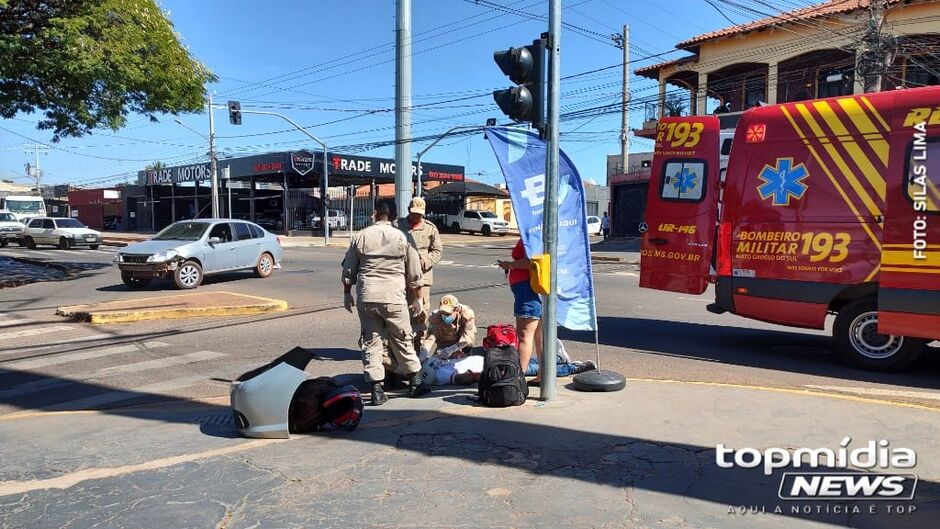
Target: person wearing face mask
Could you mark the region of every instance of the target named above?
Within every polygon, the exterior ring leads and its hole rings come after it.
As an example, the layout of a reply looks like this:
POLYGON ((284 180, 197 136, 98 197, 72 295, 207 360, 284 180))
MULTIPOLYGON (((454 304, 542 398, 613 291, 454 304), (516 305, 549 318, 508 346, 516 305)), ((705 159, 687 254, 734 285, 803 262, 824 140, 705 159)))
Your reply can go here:
POLYGON ((456 353, 468 350, 474 346, 477 331, 474 311, 468 306, 460 303, 455 296, 448 294, 441 298, 439 308, 430 315, 427 335, 422 341, 419 356, 423 360, 430 356, 436 356, 447 359, 456 353))

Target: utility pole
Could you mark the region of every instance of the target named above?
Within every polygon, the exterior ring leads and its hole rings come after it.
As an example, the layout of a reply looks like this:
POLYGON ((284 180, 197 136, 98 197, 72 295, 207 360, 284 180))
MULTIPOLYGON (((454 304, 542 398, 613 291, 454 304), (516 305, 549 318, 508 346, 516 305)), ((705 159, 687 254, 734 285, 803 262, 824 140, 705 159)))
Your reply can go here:
POLYGON ((871 0, 870 7, 870 16, 865 34, 862 38, 856 71, 857 75, 861 77, 862 88, 865 93, 881 91, 882 79, 893 61, 893 57, 896 47, 896 40, 893 35, 886 35, 882 33, 885 20, 884 0, 871 0))
POLYGON ((548 113, 546 141, 546 169, 543 226, 543 236, 544 252, 550 256, 550 291, 545 297, 543 316, 543 356, 540 360, 541 371, 540 400, 547 401, 555 400, 556 394, 557 316, 556 318, 558 253, 557 249, 558 227, 559 149, 560 60, 561 12, 561 0, 550 0, 548 44, 550 57, 548 80, 548 113))
POLYGON ((211 192, 211 202, 212 218, 219 218, 219 191, 217 169, 217 160, 215 148, 214 110, 213 106, 212 93, 208 92, 208 99, 209 121, 209 134, 208 138, 209 144, 210 168, 211 192))
POLYGON ((395 162, 396 166, 395 180, 397 212, 397 218, 407 217, 407 210, 412 194, 412 173, 410 148, 411 134, 411 0, 396 0, 397 13, 396 20, 396 136, 395 162))
POLYGON ((612 37, 614 44, 622 49, 623 57, 622 105, 622 122, 620 138, 621 146, 621 173, 627 173, 628 157, 629 113, 628 103, 629 97, 629 26, 624 24, 622 35, 613 34, 612 37))
POLYGON ((34 166, 30 167, 28 163, 26 166, 26 172, 27 176, 34 177, 36 192, 41 195, 41 191, 40 182, 42 175, 40 164, 40 153, 48 154, 48 152, 42 144, 35 143, 25 145, 25 153, 34 155, 34 166))

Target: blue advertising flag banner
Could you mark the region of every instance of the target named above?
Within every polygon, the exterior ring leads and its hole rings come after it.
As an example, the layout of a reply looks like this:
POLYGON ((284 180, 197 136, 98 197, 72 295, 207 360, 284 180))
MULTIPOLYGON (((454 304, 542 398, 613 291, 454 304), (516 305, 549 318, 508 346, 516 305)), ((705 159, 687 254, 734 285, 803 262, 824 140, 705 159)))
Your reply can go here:
MULTIPOLYGON (((583 184, 580 176, 571 160, 561 150, 559 168, 558 210, 557 289, 557 323, 570 330, 597 330, 593 279, 586 219, 586 208, 583 184)), ((486 133, 504 175, 527 256, 543 254, 543 214, 544 210, 546 145, 533 131, 506 127, 487 127, 486 133)))

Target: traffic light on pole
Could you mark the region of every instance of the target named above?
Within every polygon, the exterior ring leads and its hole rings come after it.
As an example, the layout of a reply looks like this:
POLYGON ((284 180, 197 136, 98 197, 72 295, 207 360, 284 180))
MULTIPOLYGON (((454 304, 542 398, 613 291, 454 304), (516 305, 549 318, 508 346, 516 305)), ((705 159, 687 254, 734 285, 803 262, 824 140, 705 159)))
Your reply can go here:
POLYGON ((492 92, 495 102, 506 115, 515 121, 531 123, 536 129, 542 130, 545 123, 545 59, 544 61, 545 45, 543 39, 537 39, 529 46, 494 52, 494 60, 503 72, 517 86, 492 92))
POLYGON ((242 116, 239 101, 228 101, 228 107, 229 113, 230 123, 234 125, 242 125, 242 116))

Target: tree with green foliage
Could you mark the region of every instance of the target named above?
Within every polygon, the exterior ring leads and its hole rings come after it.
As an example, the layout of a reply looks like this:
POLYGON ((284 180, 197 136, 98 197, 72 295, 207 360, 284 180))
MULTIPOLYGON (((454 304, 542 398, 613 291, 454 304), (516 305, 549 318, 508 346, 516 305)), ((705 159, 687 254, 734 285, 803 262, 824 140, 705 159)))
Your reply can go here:
POLYGON ((20 113, 43 113, 37 128, 52 131, 54 142, 63 137, 81 137, 96 128, 118 129, 126 124, 129 112, 142 113, 155 122, 157 113, 201 112, 205 108, 205 83, 215 81, 216 77, 184 48, 166 15, 154 0, 0 0, 0 117, 11 118, 20 113))

